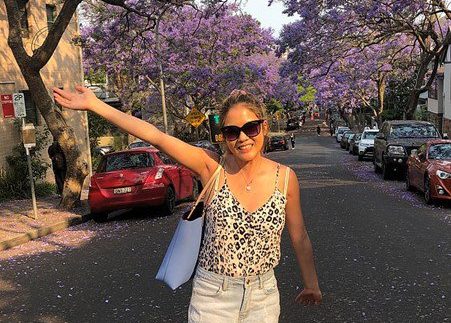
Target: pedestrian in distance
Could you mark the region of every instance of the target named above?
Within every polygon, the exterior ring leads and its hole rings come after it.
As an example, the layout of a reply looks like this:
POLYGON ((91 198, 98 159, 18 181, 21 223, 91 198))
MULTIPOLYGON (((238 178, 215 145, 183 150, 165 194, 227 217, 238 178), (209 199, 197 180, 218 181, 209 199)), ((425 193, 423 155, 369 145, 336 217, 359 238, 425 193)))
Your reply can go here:
POLYGON ((291 132, 290 138, 292 149, 296 148, 295 147, 295 135, 292 133, 291 132))
POLYGON ((316 129, 317 135, 318 136, 320 136, 321 132, 321 128, 320 125, 317 125, 316 129))
POLYGON ((188 322, 272 322, 278 322, 280 311, 279 293, 273 268, 279 263, 281 234, 286 224, 300 269, 304 287, 294 300, 305 305, 322 303, 322 296, 318 282, 311 243, 307 233, 302 214, 298 178, 293 170, 266 158, 262 154, 265 138, 269 132, 269 125, 266 119, 264 105, 249 93, 235 89, 224 102, 220 112, 221 131, 225 139, 224 145, 225 153, 222 162, 216 153, 193 146, 162 132, 153 125, 111 107, 100 100, 87 88, 76 86, 76 93, 53 88, 55 100, 64 107, 75 110, 90 110, 131 134, 153 145, 179 163, 190 169, 201 178, 204 186, 216 170, 220 171, 205 202, 205 232, 198 260, 198 266, 193 281, 193 289, 188 314, 188 322))
POLYGON ((57 186, 57 194, 60 195, 62 194, 66 175, 67 168, 66 159, 63 151, 59 143, 54 139, 52 143, 48 149, 48 154, 52 164, 52 169, 54 173, 56 186, 57 186))

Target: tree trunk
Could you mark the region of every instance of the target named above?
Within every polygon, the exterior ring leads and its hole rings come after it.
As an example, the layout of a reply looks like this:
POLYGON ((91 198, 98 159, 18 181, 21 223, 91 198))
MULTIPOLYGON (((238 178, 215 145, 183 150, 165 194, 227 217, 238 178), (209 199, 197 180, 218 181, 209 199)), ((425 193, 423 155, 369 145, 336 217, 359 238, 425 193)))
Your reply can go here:
POLYGON ((51 133, 61 146, 65 156, 67 164, 67 169, 62 198, 59 204, 66 209, 70 209, 77 205, 80 199, 83 183, 88 173, 88 166, 87 162, 83 157, 76 141, 73 129, 67 124, 62 114, 54 108, 54 104, 45 86, 39 73, 34 72, 18 62, 26 82, 28 86, 33 100, 44 119, 51 133))
POLYGON ((55 109, 55 106, 40 75, 40 71, 48 62, 55 50, 78 5, 81 0, 65 1, 61 10, 43 44, 29 56, 25 49, 21 34, 18 8, 14 0, 4 0, 7 12, 9 30, 8 39, 8 44, 12 52, 30 91, 33 100, 44 119, 49 129, 53 136, 59 143, 66 157, 67 169, 62 198, 59 204, 63 207, 69 209, 74 207, 80 198, 83 182, 88 173, 87 163, 83 158, 77 145, 73 129, 69 127, 61 113, 55 109))
POLYGON ((428 71, 429 65, 435 55, 422 52, 419 67, 416 78, 414 88, 411 93, 406 111, 405 112, 406 119, 414 119, 414 115, 418 104, 419 99, 419 95, 423 92, 427 91, 435 78, 438 66, 439 58, 436 57, 434 66, 432 72, 426 85, 424 87, 423 85, 425 77, 428 71))
POLYGON ((381 73, 380 72, 379 77, 377 84, 378 90, 378 108, 377 115, 378 119, 380 119, 380 115, 383 113, 384 109, 385 100, 386 80, 387 74, 385 73, 381 73))

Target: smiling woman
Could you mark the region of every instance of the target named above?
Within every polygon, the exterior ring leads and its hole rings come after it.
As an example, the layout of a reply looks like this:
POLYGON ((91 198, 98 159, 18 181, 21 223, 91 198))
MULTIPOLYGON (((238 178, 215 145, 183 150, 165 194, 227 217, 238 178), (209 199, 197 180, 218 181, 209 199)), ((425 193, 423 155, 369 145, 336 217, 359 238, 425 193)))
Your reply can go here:
POLYGON ((281 234, 286 223, 301 271, 305 287, 296 298, 296 302, 307 304, 320 304, 322 299, 314 264, 312 247, 305 227, 301 210, 299 184, 294 171, 262 156, 265 139, 269 131, 264 105, 252 95, 244 91, 236 90, 225 100, 220 113, 221 130, 225 138, 223 163, 219 165, 219 156, 214 152, 190 145, 159 130, 146 122, 112 108, 96 98, 89 89, 77 87, 77 94, 54 88, 55 100, 66 108, 93 111, 133 135, 157 147, 175 161, 187 167, 199 176, 204 186, 218 169, 219 173, 205 203, 204 215, 205 223, 205 233, 199 256, 199 264, 193 283, 193 289, 189 312, 189 322, 232 322, 239 316, 241 321, 278 322, 280 309, 279 296, 274 270, 279 261, 281 234))

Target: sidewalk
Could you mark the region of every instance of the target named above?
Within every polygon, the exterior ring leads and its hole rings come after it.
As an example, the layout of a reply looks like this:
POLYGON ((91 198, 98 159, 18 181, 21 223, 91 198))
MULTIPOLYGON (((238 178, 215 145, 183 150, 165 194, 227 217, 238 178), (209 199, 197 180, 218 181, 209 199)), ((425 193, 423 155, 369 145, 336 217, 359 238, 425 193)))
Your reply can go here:
POLYGON ((37 200, 38 212, 38 217, 36 220, 32 218, 33 212, 31 200, 17 200, 0 203, 0 250, 4 250, 24 243, 29 241, 86 221, 90 219, 89 214, 89 208, 86 202, 82 202, 83 206, 79 208, 75 209, 71 212, 63 210, 58 207, 59 198, 57 196, 37 200))

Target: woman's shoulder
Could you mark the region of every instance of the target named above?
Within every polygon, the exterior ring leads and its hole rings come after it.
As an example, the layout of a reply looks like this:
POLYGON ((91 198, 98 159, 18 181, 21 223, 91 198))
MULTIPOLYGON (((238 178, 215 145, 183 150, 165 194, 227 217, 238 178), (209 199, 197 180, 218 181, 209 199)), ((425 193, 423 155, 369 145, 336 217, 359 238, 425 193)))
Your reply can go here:
POLYGON ((291 168, 287 165, 274 161, 266 157, 263 157, 265 161, 265 162, 268 166, 267 165, 267 170, 272 172, 273 171, 278 169, 279 167, 279 172, 286 172, 291 171, 291 168))

